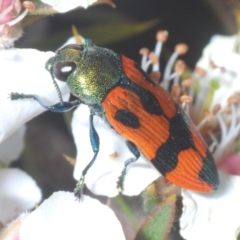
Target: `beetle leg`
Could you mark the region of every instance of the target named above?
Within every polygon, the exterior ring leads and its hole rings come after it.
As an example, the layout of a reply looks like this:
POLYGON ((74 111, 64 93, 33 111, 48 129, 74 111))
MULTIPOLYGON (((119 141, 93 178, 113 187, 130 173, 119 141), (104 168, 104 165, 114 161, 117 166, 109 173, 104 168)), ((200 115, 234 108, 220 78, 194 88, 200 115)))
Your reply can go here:
POLYGON ((134 157, 132 158, 127 159, 124 164, 124 167, 121 173, 121 174, 118 179, 117 184, 117 188, 120 194, 121 192, 122 194, 123 189, 123 185, 126 174, 127 168, 129 164, 134 162, 138 160, 140 156, 140 153, 138 149, 135 144, 134 145, 131 141, 127 141, 126 143, 130 151, 133 153, 134 157))
POLYGON ((95 161, 99 151, 99 145, 100 143, 98 134, 93 124, 93 114, 91 114, 90 117, 89 122, 90 120, 90 138, 92 149, 93 149, 94 155, 92 159, 82 172, 82 175, 76 186, 75 191, 74 189, 75 196, 79 199, 80 199, 82 192, 82 191, 84 184, 85 176, 87 173, 87 172, 93 164, 95 161))
POLYGON ((15 93, 11 93, 10 96, 11 100, 26 99, 33 99, 37 101, 40 105, 46 109, 47 109, 53 112, 66 112, 76 107, 81 104, 81 101, 78 99, 74 101, 68 102, 60 102, 56 104, 50 106, 45 104, 41 99, 39 96, 35 95, 27 94, 15 93))

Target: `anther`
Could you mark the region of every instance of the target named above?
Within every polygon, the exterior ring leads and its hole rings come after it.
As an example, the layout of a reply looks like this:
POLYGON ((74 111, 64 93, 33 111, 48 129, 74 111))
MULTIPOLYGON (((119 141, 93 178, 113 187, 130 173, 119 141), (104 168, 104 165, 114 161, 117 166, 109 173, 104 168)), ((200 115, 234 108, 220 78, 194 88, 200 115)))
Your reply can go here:
POLYGON ((213 108, 212 112, 214 116, 215 115, 221 110, 221 105, 220 104, 216 104, 213 108))
POLYGON ((188 50, 188 46, 186 44, 182 43, 178 44, 175 46, 175 52, 176 52, 180 55, 186 54, 186 53, 188 50))
POLYGON ((183 103, 192 104, 193 100, 193 98, 187 95, 183 95, 180 97, 180 101, 183 103))
POLYGON ((158 31, 156 35, 157 42, 158 41, 163 43, 167 41, 168 37, 168 31, 164 30, 160 30, 162 31, 158 31))
POLYGON ((29 1, 24 1, 23 3, 23 7, 29 11, 29 12, 33 12, 35 9, 35 4, 34 6, 33 2, 29 1))

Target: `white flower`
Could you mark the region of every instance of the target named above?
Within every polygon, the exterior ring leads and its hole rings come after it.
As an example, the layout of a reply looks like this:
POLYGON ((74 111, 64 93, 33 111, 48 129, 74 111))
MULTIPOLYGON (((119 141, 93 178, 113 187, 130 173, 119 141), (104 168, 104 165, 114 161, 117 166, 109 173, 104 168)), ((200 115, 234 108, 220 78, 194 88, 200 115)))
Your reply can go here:
POLYGON ((226 107, 227 100, 230 96, 240 90, 240 67, 239 69, 240 58, 239 37, 238 35, 228 36, 214 35, 209 44, 204 48, 202 56, 199 60, 196 65, 197 69, 201 68, 205 75, 201 76, 195 73, 194 78, 199 81, 200 88, 198 89, 200 90, 197 95, 198 106, 196 106, 197 111, 201 113, 202 111, 202 107, 209 107, 209 110, 212 110, 215 105, 219 103, 222 107, 226 107), (198 99, 202 98, 202 101, 198 100, 198 99), (204 104, 202 106, 198 103, 204 104))
POLYGON ((13 223, 13 227, 9 226, 10 230, 6 229, 6 231, 2 233, 2 239, 17 239, 9 236, 18 236, 18 240, 43 240, 41 239, 50 240, 54 239, 63 240, 69 239, 73 240, 82 239, 94 240, 92 239, 117 240, 121 240, 125 239, 123 231, 120 223, 111 209, 105 205, 101 204, 98 200, 83 195, 80 201, 76 200, 73 193, 67 192, 55 192, 50 198, 46 200, 36 209, 28 215, 22 216, 16 221, 20 224, 13 223))
POLYGON ((239 192, 240 186, 240 177, 228 175, 219 171, 220 179, 220 186, 218 190, 209 194, 201 194, 185 190, 182 191, 183 201, 183 213, 180 220, 181 234, 186 240, 210 240, 214 239, 223 240, 236 240, 240 232, 240 222, 239 218, 240 214, 240 196, 239 192))
MULTIPOLYGON (((118 194, 117 187, 117 181, 124 167, 124 162, 128 159, 133 157, 133 155, 126 146, 126 141, 97 116, 94 116, 94 125, 99 135, 100 141, 100 150, 96 160, 88 172, 85 179, 87 187, 96 194, 106 195, 112 197, 118 194)), ((93 156, 92 148, 90 143, 89 132, 89 116, 90 114, 88 106, 82 105, 74 112, 72 123, 72 129, 77 149, 77 162, 74 171, 74 178, 78 181, 83 170, 91 160, 93 156)), ((123 193, 127 195, 137 195, 151 183, 161 175, 142 155, 137 161, 129 165, 127 171, 124 183, 124 189, 123 193)))
MULTIPOLYGON (((57 93, 50 75, 44 68, 46 61, 55 53, 49 52, 42 52, 32 49, 4 49, 0 51, 0 65, 2 66, 1 70, 0 87, 0 100, 1 104, 0 109, 0 143, 9 136, 26 122, 43 112, 46 110, 35 101, 30 99, 13 101, 8 97, 11 92, 15 92, 29 94, 37 94, 48 104, 54 104, 59 102, 57 93)), ((58 84, 65 100, 69 98, 69 91, 65 83, 58 81, 58 84)))
MULTIPOLYGON (((24 123, 46 110, 32 99, 20 100, 14 101, 10 99, 9 94, 15 92, 29 94, 38 94, 44 102, 50 105, 59 102, 57 93, 50 75, 44 68, 45 62, 54 54, 51 52, 42 52, 32 49, 1 49, 0 54, 1 75, 0 84, 0 160, 6 167, 12 161, 17 159, 21 153, 24 146, 23 138, 25 131, 24 123)), ((41 192, 33 179, 21 170, 11 169, 0 169, 0 222, 5 223, 11 220, 20 213, 34 207, 41 199, 41 192)), ((65 83, 58 83, 65 100, 69 98, 69 91, 65 83)))
POLYGON ((191 114, 201 131, 206 131, 212 141, 211 145, 208 146, 212 152, 216 162, 219 163, 226 160, 230 154, 234 151, 235 145, 235 141, 239 133, 240 128, 239 115, 240 115, 239 108, 240 100, 239 96, 240 90, 240 67, 239 69, 240 58, 239 37, 238 35, 228 36, 215 35, 204 49, 202 56, 196 65, 196 69, 193 76, 195 86, 193 87, 191 92, 195 102, 191 109, 191 114), (215 130, 220 129, 221 133, 220 137, 216 137, 215 130))
POLYGON ((10 165, 11 162, 18 159, 23 150, 24 146, 24 138, 26 130, 26 126, 24 125, 23 125, 15 132, 8 138, 4 140, 4 141, 0 143, 0 162, 6 166, 6 167, 10 165))
POLYGON ((41 191, 34 180, 27 174, 21 170, 11 168, 13 169, 0 169, 0 223, 7 223, 18 216, 22 212, 32 208, 41 200, 41 191))
POLYGON ((56 11, 61 12, 66 12, 75 8, 80 7, 87 8, 87 7, 97 1, 95 0, 61 0, 40 0, 43 2, 47 4, 52 6, 56 11))
POLYGON ((211 60, 219 67, 223 67, 230 71, 232 71, 238 73, 240 72, 239 65, 238 63, 240 59, 239 37, 238 35, 228 36, 218 35, 214 35, 211 39, 209 44, 204 48, 202 57, 199 60, 196 65, 201 67, 204 69, 208 69, 210 65, 210 60, 211 60))

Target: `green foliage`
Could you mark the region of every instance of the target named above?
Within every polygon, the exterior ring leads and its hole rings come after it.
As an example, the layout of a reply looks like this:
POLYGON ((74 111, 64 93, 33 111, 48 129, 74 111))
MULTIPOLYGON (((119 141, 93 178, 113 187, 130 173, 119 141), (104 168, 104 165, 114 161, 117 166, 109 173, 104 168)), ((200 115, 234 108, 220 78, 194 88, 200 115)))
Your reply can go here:
POLYGON ((155 185, 153 184, 151 184, 144 192, 142 196, 143 198, 143 208, 145 212, 149 212, 153 210, 160 202, 161 200, 159 196, 158 196, 156 192, 155 185))
POLYGON ((142 33, 156 25, 158 22, 157 18, 152 20, 143 22, 120 22, 118 23, 110 22, 103 24, 96 24, 88 28, 84 28, 80 30, 82 35, 94 40, 97 44, 103 44, 115 42, 135 35, 142 33), (103 32, 103 28, 104 30, 104 35, 103 32))
MULTIPOLYGON (((88 25, 90 26, 85 26, 81 27, 80 21, 72 21, 75 25, 80 34, 85 38, 92 39, 96 45, 103 45, 119 41, 142 33, 146 31, 154 26, 159 22, 155 19, 149 21, 141 22, 136 22, 131 20, 125 21, 121 21, 121 17, 119 20, 111 21, 111 15, 108 22, 96 20, 97 24, 95 23, 88 25)), ((60 46, 67 41, 68 38, 71 37, 71 24, 69 27, 61 29, 48 37, 48 47, 43 41, 42 45, 37 46, 37 48, 44 51, 51 49, 55 49, 60 46)))
POLYGON ((75 25, 81 35, 85 38, 93 39, 96 45, 102 45, 111 43, 119 41, 142 33, 155 26, 159 23, 159 19, 153 19, 145 21, 137 21, 130 18, 117 12, 112 8, 106 6, 98 11, 97 10, 96 6, 90 7, 86 10, 81 7, 71 11, 64 13, 59 14, 50 6, 41 2, 40 0, 36 0, 32 1, 35 6, 34 11, 29 12, 27 17, 23 20, 22 25, 26 26, 42 18, 55 15, 54 18, 56 22, 60 21, 64 23, 61 28, 56 28, 50 37, 49 35, 47 40, 48 46, 46 49, 46 42, 43 43, 43 45, 35 46, 39 49, 44 51, 50 49, 54 50, 65 42, 72 36, 71 27, 73 25, 75 25))
POLYGON ((137 235, 135 239, 136 240, 162 240, 166 239, 171 228, 174 219, 175 213, 175 209, 176 195, 172 195, 164 201, 159 204, 149 215, 142 226, 137 235))

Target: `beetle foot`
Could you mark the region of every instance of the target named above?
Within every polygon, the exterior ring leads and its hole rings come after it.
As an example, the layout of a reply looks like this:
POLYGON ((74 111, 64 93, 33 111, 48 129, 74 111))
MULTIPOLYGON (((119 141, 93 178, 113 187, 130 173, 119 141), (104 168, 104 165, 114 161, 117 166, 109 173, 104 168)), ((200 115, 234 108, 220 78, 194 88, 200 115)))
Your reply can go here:
POLYGON ((76 185, 76 188, 74 190, 74 194, 77 199, 77 200, 81 200, 80 199, 82 195, 84 184, 85 177, 83 174, 76 185))
POLYGON ((127 167, 125 166, 121 173, 121 174, 118 179, 117 184, 117 189, 119 193, 119 194, 123 194, 122 193, 124 189, 123 186, 125 178, 127 167))

